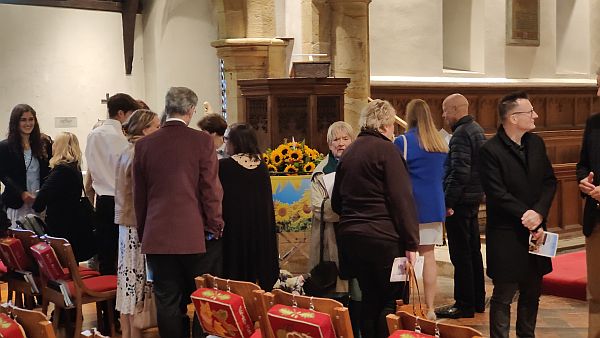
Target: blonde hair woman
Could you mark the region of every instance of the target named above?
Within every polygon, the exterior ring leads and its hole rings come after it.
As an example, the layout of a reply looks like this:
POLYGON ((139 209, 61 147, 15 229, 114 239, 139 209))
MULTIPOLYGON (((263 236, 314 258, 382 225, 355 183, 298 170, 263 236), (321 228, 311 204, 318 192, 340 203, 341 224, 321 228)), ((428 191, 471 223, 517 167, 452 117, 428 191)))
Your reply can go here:
POLYGON ((410 187, 410 180, 401 156, 392 142, 394 129, 395 111, 389 102, 381 100, 374 100, 368 104, 361 114, 361 131, 357 138, 344 152, 337 166, 331 204, 333 211, 339 215, 339 221, 336 230, 341 275, 347 277, 357 277, 362 293, 361 332, 362 337, 388 337, 389 333, 385 324, 385 315, 395 312, 395 300, 402 298, 402 283, 389 283, 392 264, 396 257, 406 256, 414 263, 419 238, 417 217, 410 187))
POLYGON ((424 258, 424 269, 423 273, 425 300, 428 310, 427 317, 432 320, 436 318, 433 305, 437 287, 436 283, 437 275, 434 248, 436 244, 441 245, 443 240, 442 222, 444 221, 446 213, 443 188, 444 166, 448 150, 448 146, 434 125, 430 109, 426 102, 420 99, 414 99, 409 102, 406 108, 406 121, 408 125, 408 130, 405 134, 398 137, 393 141, 403 154, 407 164, 418 214, 419 222, 419 235, 420 239, 419 252, 424 258))
POLYGON ((77 261, 86 261, 96 253, 91 224, 84 226, 76 215, 79 208, 79 201, 83 191, 83 181, 80 168, 82 159, 82 155, 76 135, 68 132, 62 132, 56 138, 52 146, 53 155, 49 162, 51 171, 37 194, 33 209, 38 212, 46 209, 46 221, 49 235, 57 237, 65 238, 70 242, 77 261))
POLYGON ((134 111, 124 126, 130 144, 120 155, 117 163, 116 176, 115 207, 115 223, 119 225, 119 238, 117 294, 116 299, 116 309, 120 312, 121 320, 122 338, 142 337, 141 330, 133 325, 135 305, 142 300, 144 285, 146 281, 145 256, 141 254, 141 243, 138 238, 133 200, 133 186, 132 167, 135 142, 159 129, 160 122, 157 114, 149 110, 141 109, 134 111))

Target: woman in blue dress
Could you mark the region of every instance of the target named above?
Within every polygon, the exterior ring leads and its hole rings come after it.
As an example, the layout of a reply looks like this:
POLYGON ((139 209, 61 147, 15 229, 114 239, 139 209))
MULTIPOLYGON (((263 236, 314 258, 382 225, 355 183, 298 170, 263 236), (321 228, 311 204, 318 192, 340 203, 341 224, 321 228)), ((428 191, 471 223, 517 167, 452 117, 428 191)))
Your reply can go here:
POLYGON ((395 143, 402 153, 407 163, 419 220, 419 233, 420 237, 419 254, 424 257, 424 264, 423 275, 425 299, 428 310, 427 319, 435 319, 433 303, 435 298, 437 273, 434 249, 436 244, 442 244, 443 238, 442 222, 444 221, 446 213, 443 188, 444 164, 447 156, 448 146, 434 125, 429 107, 426 102, 420 99, 414 99, 409 102, 406 109, 406 119, 408 131, 395 139, 395 143))

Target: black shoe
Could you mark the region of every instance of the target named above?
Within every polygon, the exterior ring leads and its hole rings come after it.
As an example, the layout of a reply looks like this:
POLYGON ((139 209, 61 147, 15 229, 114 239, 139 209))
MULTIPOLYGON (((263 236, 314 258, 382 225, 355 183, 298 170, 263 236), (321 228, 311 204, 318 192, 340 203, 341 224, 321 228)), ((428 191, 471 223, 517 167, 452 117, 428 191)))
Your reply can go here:
POLYGON ((470 311, 466 310, 453 306, 449 307, 437 309, 434 311, 438 318, 449 318, 453 319, 464 318, 473 318, 474 316, 474 311, 470 311))

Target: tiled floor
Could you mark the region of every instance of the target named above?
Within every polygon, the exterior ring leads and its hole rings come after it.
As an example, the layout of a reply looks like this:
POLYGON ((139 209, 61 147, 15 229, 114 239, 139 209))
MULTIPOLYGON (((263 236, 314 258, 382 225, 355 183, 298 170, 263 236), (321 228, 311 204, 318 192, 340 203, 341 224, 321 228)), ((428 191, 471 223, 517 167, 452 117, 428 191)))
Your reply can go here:
MULTIPOLYGON (((562 337, 587 337, 587 303, 582 301, 548 296, 542 296, 540 304, 536 333, 537 337, 547 338, 562 337)), ((439 291, 436 300, 436 306, 453 303, 453 282, 451 277, 452 267, 445 266, 444 275, 439 277, 438 282, 439 291)), ((489 336, 489 321, 487 309, 485 314, 476 314, 475 318, 455 320, 444 319, 443 321, 450 323, 470 326, 482 332, 484 336, 489 336)), ((95 307, 87 304, 84 308, 84 329, 95 327, 95 307)), ((514 327, 516 319, 516 304, 513 304, 512 313, 511 337, 516 337, 514 327)), ((159 338, 157 328, 145 331, 144 338, 159 338)), ((486 290, 488 297, 492 295, 492 285, 490 280, 486 278, 486 290)), ((0 286, 2 293, 2 300, 6 299, 6 283, 0 286)), ((64 331, 58 331, 58 337, 65 337, 64 331)), ((190 315, 192 315, 190 306, 190 315)))

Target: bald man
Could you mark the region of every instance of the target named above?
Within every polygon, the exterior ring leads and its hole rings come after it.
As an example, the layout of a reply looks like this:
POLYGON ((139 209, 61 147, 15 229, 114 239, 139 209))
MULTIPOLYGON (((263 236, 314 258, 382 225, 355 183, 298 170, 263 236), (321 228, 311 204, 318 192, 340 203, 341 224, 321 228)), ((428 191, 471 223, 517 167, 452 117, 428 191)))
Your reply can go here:
POLYGON ((478 158, 479 148, 486 142, 483 130, 477 122, 468 113, 469 104, 466 98, 460 94, 452 94, 443 101, 443 117, 454 132, 449 144, 449 153, 445 167, 446 171, 444 181, 445 202, 447 210, 446 228, 449 244, 450 257, 455 269, 454 276, 454 292, 455 304, 437 309, 436 316, 443 318, 474 318, 474 312, 485 312, 485 297, 484 280, 478 220, 478 209, 483 197, 483 193, 478 170, 478 158))

